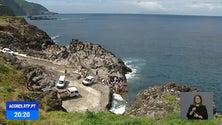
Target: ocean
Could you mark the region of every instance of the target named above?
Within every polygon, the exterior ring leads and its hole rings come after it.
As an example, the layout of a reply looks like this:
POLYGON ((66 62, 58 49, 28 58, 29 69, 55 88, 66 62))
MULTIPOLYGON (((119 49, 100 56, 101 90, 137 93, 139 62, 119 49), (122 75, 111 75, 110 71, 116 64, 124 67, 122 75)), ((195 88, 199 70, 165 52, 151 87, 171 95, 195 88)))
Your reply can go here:
POLYGON ((127 75, 128 80, 129 102, 133 102, 137 93, 149 87, 157 85, 163 85, 164 83, 173 81, 179 84, 198 88, 205 92, 213 92, 217 108, 217 111, 222 112, 222 32, 222 17, 196 16, 163 15, 117 14, 59 14, 55 16, 59 19, 55 20, 26 20, 30 23, 37 26, 48 33, 56 43, 63 45, 68 45, 73 38, 83 41, 89 41, 93 43, 99 44, 119 57, 134 71, 127 75))

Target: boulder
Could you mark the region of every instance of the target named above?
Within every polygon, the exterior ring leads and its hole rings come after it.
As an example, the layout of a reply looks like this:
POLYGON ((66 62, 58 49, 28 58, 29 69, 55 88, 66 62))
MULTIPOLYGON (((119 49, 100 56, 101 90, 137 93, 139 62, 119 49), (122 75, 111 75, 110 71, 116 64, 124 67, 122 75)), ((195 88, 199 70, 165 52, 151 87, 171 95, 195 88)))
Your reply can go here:
POLYGON ((23 69, 23 74, 25 75, 27 82, 27 88, 28 88, 33 91, 33 90, 36 91, 40 91, 47 86, 52 86, 50 87, 54 86, 55 83, 54 82, 56 79, 57 78, 55 73, 49 71, 42 67, 36 66, 27 66, 27 67, 23 69))

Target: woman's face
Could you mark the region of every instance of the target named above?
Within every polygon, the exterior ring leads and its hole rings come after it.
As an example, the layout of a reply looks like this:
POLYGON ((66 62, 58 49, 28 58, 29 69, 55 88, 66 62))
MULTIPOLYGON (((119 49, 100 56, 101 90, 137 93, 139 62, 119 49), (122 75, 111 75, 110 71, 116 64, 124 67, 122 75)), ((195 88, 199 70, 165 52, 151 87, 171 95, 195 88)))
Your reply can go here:
POLYGON ((199 96, 196 96, 195 98, 195 102, 196 104, 200 104, 201 102, 201 100, 199 96))

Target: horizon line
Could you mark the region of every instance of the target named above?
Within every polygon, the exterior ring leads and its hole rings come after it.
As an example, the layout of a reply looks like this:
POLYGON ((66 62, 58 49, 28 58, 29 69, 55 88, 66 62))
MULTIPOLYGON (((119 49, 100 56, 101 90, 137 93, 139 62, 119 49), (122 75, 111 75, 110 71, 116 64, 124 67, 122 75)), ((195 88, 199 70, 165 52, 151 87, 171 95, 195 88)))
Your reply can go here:
POLYGON ((204 17, 222 17, 222 15, 199 15, 185 14, 161 14, 155 13, 157 14, 147 13, 101 13, 103 12, 99 13, 100 12, 96 13, 92 13, 88 12, 90 13, 83 12, 81 13, 56 13, 59 14, 87 14, 88 15, 93 14, 91 15, 96 14, 94 15, 99 14, 97 15, 101 14, 102 16, 102 14, 106 15, 104 14, 109 15, 152 15, 167 16, 189 16, 204 17))

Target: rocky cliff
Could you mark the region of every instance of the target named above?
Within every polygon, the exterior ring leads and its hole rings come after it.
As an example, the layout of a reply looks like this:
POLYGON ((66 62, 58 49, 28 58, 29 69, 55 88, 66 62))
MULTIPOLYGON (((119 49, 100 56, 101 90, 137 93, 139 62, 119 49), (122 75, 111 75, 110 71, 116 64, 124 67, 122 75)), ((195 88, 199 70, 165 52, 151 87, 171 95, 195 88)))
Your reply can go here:
POLYGON ((78 68, 79 70, 83 69, 87 71, 84 75, 94 75, 98 74, 100 77, 104 78, 108 78, 108 75, 118 76, 123 77, 126 81, 125 76, 126 73, 131 71, 124 63, 121 59, 117 57, 112 53, 106 50, 98 44, 94 44, 89 42, 82 42, 75 39, 73 39, 68 47, 54 45, 47 49, 42 53, 44 53, 41 58, 49 59, 56 63, 65 63, 74 67, 78 68))
POLYGON ((28 24, 23 18, 19 18, 5 17, 0 20, 5 25, 0 25, 0 47, 6 47, 18 52, 26 54, 30 56, 37 57, 43 59, 49 60, 55 63, 60 64, 66 64, 76 68, 85 76, 88 75, 93 75, 97 74, 103 78, 108 78, 108 75, 113 75, 123 77, 126 81, 125 74, 131 71, 124 63, 121 59, 116 56, 99 45, 88 42, 82 42, 75 39, 71 41, 69 46, 63 46, 55 44, 47 34, 43 31, 34 26, 28 24))
POLYGON ((45 49, 49 46, 54 44, 54 43, 46 33, 36 27, 32 25, 27 24, 27 23, 24 18, 16 17, 2 17, 1 16, 0 21, 2 24, 1 26, 0 24, 0 46, 3 47, 7 47, 12 49, 12 50, 21 52, 21 51, 25 53, 33 51, 41 51, 45 49))
POLYGON ((172 81, 161 86, 157 86, 151 87, 137 94, 136 98, 134 102, 129 110, 126 114, 128 114, 134 116, 146 116, 153 119, 158 120, 164 118, 168 113, 175 112, 179 112, 180 110, 180 104, 179 106, 180 100, 180 92, 188 92, 201 91, 195 88, 191 88, 187 86, 178 85, 172 81))

